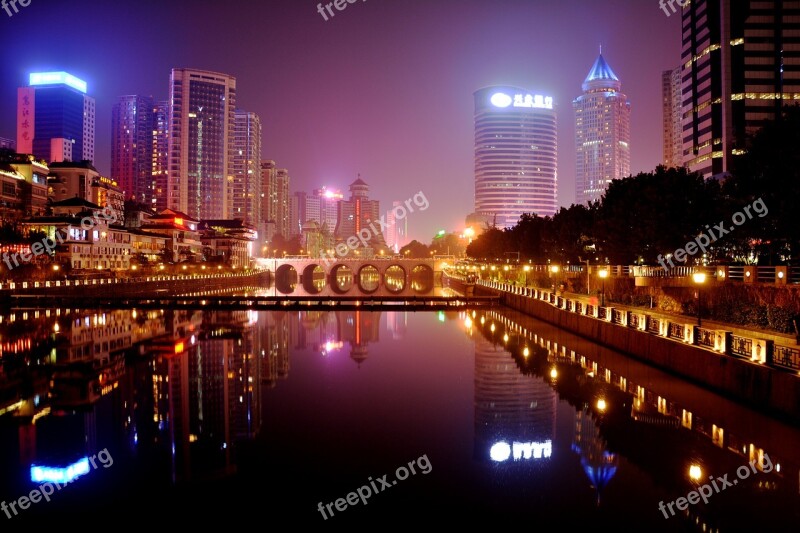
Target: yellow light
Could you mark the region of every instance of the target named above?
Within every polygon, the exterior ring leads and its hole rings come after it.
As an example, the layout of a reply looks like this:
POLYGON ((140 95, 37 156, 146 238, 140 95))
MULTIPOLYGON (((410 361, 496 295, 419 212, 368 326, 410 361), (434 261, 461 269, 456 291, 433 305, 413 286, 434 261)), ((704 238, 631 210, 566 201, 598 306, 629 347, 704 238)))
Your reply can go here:
POLYGON ((475 235, 475 231, 470 227, 467 227, 464 231, 464 236, 470 238, 474 236, 475 235))
POLYGON ((608 270, 601 270, 597 273, 599 277, 604 279, 608 277, 608 270))
POLYGON ((507 265, 505 266, 504 267, 504 271, 508 271, 509 270, 509 266, 507 265))
POLYGON ((527 358, 530 354, 529 348, 526 345, 523 350, 523 356, 527 358))
POLYGON ((471 319, 468 315, 465 319, 464 323, 466 328, 471 328, 473 324, 471 319))
POLYGON ((508 334, 504 334, 503 339, 504 342, 508 342, 509 338, 508 334))
POLYGON ((482 316, 480 320, 480 323, 483 325, 485 322, 485 318, 482 316))
POLYGON ((701 479, 702 475, 702 470, 700 466, 695 464, 694 464, 690 466, 689 471, 689 478, 696 481, 701 479))
POLYGON ((495 325, 493 322, 490 326, 490 331, 493 332, 494 332, 496 328, 495 329, 495 325))
POLYGON ((550 377, 553 379, 557 378, 558 377, 558 373, 556 368, 555 367, 551 369, 550 373, 550 377))
POLYGON ((491 271, 495 271, 496 269, 496 268, 493 264, 491 267, 491 271))
POLYGON ((525 265, 523 268, 524 272, 528 272, 530 271, 530 267, 529 265, 525 265))
POLYGON ((698 272, 693 274, 693 281, 698 284, 700 284, 704 283, 706 279, 706 274, 704 273, 698 272))
POLYGON ((183 265, 182 268, 183 270, 187 270, 187 266, 185 265, 183 265))
POLYGON ((56 322, 53 327, 53 331, 56 333, 58 333, 60 331, 60 327, 58 323, 56 322))
POLYGON ((598 400, 596 405, 598 410, 601 411, 605 411, 607 407, 606 401, 602 398, 598 400))
POLYGON ((165 266, 164 265, 160 265, 159 268, 159 270, 164 270, 165 268, 165 266))
POLYGON ((53 267, 53 271, 59 271, 60 268, 58 264, 54 264, 53 267))
POLYGON ((552 273, 558 273, 559 271, 559 266, 557 265, 552 265, 550 269, 552 273))
POLYGON ((137 265, 132 265, 131 268, 131 270, 135 271, 136 269, 137 271, 137 265))

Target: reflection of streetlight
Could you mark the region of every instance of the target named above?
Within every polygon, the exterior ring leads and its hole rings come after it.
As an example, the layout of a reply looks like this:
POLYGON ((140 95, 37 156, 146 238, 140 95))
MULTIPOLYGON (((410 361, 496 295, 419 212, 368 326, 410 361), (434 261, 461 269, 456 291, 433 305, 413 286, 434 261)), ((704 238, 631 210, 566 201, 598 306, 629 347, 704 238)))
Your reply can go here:
POLYGON ((702 475, 702 470, 700 466, 696 464, 692 464, 689 469, 689 476, 693 481, 697 481, 701 479, 702 475))
POLYGON ((705 283, 706 278, 706 274, 701 272, 697 272, 693 274, 693 281, 698 285, 697 292, 697 325, 701 327, 701 287, 703 283, 705 283))
POLYGON ((603 412, 606 410, 607 406, 606 402, 603 398, 597 400, 596 406, 599 411, 603 412))
POLYGON ((608 276, 608 271, 607 269, 603 269, 598 272, 599 277, 602 279, 602 296, 601 307, 605 307, 604 299, 605 301, 605 280, 608 276))

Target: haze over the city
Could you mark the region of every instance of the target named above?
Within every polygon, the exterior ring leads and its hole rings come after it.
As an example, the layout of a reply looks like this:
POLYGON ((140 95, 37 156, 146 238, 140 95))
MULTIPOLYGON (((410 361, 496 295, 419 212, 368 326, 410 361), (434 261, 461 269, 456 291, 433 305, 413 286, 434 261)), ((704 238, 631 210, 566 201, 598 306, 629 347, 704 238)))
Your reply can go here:
POLYGON ((554 97, 558 115, 558 201, 566 207, 575 199, 574 113, 571 105, 602 44, 604 56, 619 78, 632 106, 631 173, 651 170, 662 161, 661 72, 679 65, 679 15, 666 16, 655 1, 576 1, 572 2, 459 0, 415 1, 386 0, 354 3, 326 21, 311 1, 236 2, 235 7, 221 2, 193 1, 117 3, 80 0, 65 2, 35 0, 11 17, 1 13, 0 137, 16 137, 16 88, 27 84, 29 71, 64 70, 86 80, 97 102, 96 167, 104 174, 110 173, 111 105, 120 94, 143 94, 166 100, 171 67, 192 67, 227 73, 237 77, 237 107, 257 113, 263 121, 263 156, 290 170, 292 190, 309 190, 324 185, 343 190, 360 174, 384 209, 423 190, 432 207, 409 218, 409 237, 428 242, 438 229, 462 230, 465 215, 473 211, 474 173, 473 90, 492 84, 514 85, 554 97))

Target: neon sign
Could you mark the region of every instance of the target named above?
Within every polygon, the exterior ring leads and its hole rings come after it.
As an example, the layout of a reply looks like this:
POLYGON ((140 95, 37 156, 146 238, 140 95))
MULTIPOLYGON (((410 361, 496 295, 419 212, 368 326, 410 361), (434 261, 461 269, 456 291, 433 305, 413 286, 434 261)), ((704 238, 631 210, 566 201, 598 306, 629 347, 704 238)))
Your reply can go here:
POLYGON ((530 108, 553 109, 553 97, 540 95, 522 94, 515 94, 512 99, 510 95, 500 92, 493 94, 490 98, 490 102, 496 107, 505 108, 513 104, 513 107, 522 108, 530 108))
POLYGON ((64 84, 77 90, 83 93, 87 93, 87 83, 84 81, 66 72, 60 71, 62 72, 48 72, 30 73, 29 78, 29 85, 32 86, 43 85, 64 84))

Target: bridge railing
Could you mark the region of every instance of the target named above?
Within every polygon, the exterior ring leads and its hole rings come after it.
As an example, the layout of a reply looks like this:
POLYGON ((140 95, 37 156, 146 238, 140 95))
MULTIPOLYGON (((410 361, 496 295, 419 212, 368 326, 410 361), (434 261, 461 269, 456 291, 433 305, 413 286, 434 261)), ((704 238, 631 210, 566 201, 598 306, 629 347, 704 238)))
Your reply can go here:
POLYGON ((546 303, 566 313, 576 314, 615 325, 678 342, 695 346, 699 349, 711 350, 724 355, 748 360, 755 364, 763 365, 783 371, 800 372, 800 346, 792 346, 777 344, 772 340, 743 335, 735 335, 730 331, 705 328, 700 327, 691 322, 654 316, 643 311, 622 309, 611 306, 603 307, 558 295, 549 289, 531 288, 489 280, 477 280, 478 285, 497 291, 510 297, 520 297, 546 303))

